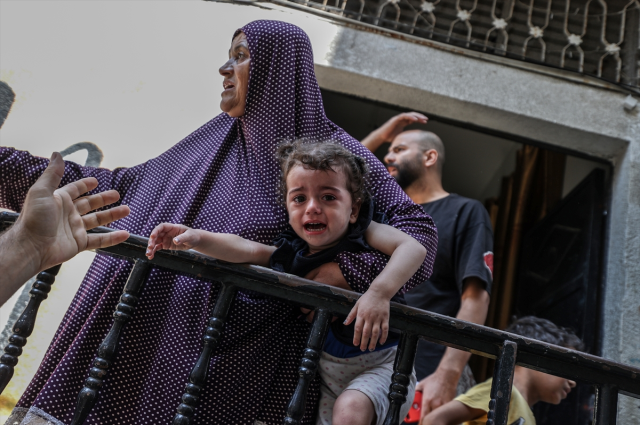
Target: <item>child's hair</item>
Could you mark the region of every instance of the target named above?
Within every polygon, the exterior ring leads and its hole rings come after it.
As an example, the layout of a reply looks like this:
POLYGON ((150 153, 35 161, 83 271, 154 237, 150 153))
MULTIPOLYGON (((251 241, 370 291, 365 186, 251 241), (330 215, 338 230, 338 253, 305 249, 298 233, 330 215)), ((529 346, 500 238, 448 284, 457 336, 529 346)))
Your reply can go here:
POLYGON ((533 316, 526 316, 515 320, 512 324, 507 327, 506 332, 514 333, 521 336, 538 340, 567 348, 578 350, 583 350, 584 346, 583 342, 575 334, 571 329, 567 328, 559 327, 549 320, 533 316))
POLYGON ((282 170, 280 187, 282 199, 286 201, 286 178, 293 167, 300 165, 307 169, 337 172, 341 170, 346 174, 348 187, 354 203, 359 200, 363 202, 368 199, 367 185, 368 169, 364 159, 355 155, 341 145, 331 142, 314 142, 303 140, 295 140, 282 142, 277 149, 277 156, 282 170))

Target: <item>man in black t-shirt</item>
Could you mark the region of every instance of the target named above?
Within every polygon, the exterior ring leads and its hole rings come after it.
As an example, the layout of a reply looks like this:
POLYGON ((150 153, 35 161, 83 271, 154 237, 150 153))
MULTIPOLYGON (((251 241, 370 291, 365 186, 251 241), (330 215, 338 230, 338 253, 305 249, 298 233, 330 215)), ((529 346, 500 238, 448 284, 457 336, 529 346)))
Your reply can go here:
MULTIPOLYGON (((373 152, 387 140, 392 143, 385 158, 385 162, 391 174, 414 202, 422 205, 425 211, 433 218, 438 230, 438 246, 432 275, 428 280, 404 295, 408 305, 484 325, 488 309, 493 269, 493 232, 488 214, 480 202, 447 192, 442 188, 442 172, 445 156, 444 146, 438 136, 430 132, 415 130, 402 132, 405 126, 412 123, 426 123, 427 117, 413 112, 393 117, 379 129, 371 133, 362 143, 373 152)), ((416 389, 422 391, 422 416, 453 399, 456 395, 457 385, 468 366, 469 353, 421 340, 418 347, 415 364, 419 384, 416 389)))

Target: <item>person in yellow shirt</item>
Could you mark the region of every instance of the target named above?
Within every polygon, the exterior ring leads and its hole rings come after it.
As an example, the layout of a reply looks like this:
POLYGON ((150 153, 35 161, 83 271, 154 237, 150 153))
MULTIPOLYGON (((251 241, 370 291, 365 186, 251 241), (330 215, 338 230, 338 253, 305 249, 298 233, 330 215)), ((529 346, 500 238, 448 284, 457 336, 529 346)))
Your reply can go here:
MULTIPOLYGON (((576 385, 574 381, 519 366, 515 367, 512 392, 507 423, 511 424, 522 418, 524 425, 535 425, 536 421, 531 408, 537 402, 542 401, 553 404, 559 404, 576 385)), ((486 425, 492 378, 484 382, 473 387, 468 391, 446 404, 436 409, 423 418, 420 425, 456 425, 462 423, 466 425, 486 425)), ((511 333, 572 349, 580 350, 584 347, 582 342, 571 330, 557 326, 548 320, 532 316, 526 316, 515 321, 505 330, 511 333)))

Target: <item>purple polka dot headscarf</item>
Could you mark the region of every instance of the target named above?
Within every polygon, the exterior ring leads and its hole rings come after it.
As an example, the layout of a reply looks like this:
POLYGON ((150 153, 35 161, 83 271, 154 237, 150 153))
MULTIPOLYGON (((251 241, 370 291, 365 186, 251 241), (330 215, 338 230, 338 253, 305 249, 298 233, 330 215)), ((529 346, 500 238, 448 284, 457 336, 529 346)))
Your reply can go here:
MULTIPOLYGON (((428 256, 421 270, 403 287, 403 292, 424 281, 431 271, 437 240, 434 222, 402 192, 381 163, 358 142, 326 118, 314 70, 311 46, 307 35, 297 26, 277 21, 253 21, 241 29, 247 36, 251 57, 249 86, 245 115, 237 119, 220 114, 160 156, 134 167, 111 170, 83 167, 68 161, 63 184, 92 175, 100 182, 96 191, 116 189, 132 213, 112 226, 145 236, 160 222, 174 222, 215 232, 233 233, 261 243, 269 243, 288 226, 286 212, 277 197, 279 169, 274 154, 281 139, 304 138, 336 141, 366 160, 371 170, 371 190, 378 210, 386 213, 390 224, 412 235, 427 248, 428 256)), ((200 354, 204 328, 220 286, 159 268, 152 269, 131 322, 126 325, 120 340, 118 353, 100 392, 100 398, 85 424, 153 425, 171 423, 191 370, 200 354)), ((191 424, 281 424, 298 379, 297 370, 310 328, 295 306, 255 293, 240 291, 234 301, 220 344, 211 360, 207 382, 191 424)), ((11 423, 27 423, 36 416, 58 425, 70 423, 78 395, 98 346, 113 323, 112 314, 133 264, 129 261, 97 255, 54 338, 37 373, 15 409, 11 423)), ((0 206, 19 211, 29 188, 46 167, 48 161, 11 148, 0 148, 0 206)), ((378 252, 342 253, 335 259, 353 290, 364 292, 389 258, 378 252)), ((319 389, 317 379, 310 388, 304 424, 313 424, 319 389)))

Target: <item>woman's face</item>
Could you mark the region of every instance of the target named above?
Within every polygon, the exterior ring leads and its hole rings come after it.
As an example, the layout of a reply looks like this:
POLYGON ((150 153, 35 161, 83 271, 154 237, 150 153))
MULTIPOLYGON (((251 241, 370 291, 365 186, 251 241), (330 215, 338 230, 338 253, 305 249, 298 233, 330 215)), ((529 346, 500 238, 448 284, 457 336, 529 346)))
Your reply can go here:
POLYGON ((221 95, 221 101, 220 106, 222 111, 227 113, 230 117, 239 117, 245 114, 245 110, 249 79, 250 61, 250 56, 247 39, 245 34, 241 32, 233 39, 231 47, 229 51, 229 59, 219 70, 220 74, 224 77, 223 84, 224 90, 221 95))

